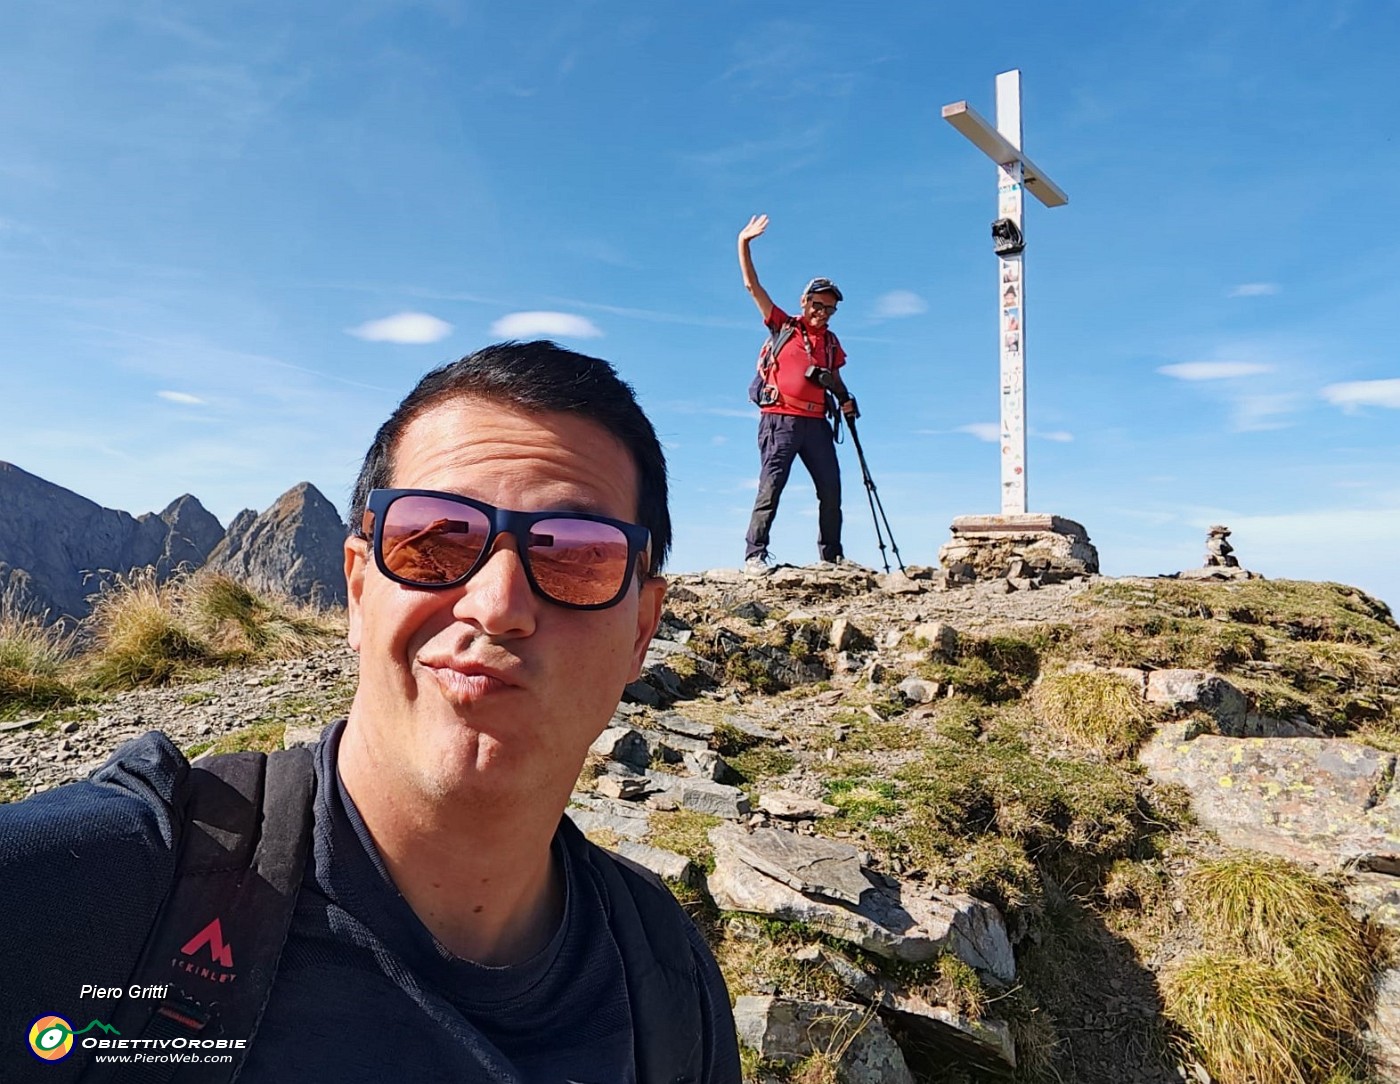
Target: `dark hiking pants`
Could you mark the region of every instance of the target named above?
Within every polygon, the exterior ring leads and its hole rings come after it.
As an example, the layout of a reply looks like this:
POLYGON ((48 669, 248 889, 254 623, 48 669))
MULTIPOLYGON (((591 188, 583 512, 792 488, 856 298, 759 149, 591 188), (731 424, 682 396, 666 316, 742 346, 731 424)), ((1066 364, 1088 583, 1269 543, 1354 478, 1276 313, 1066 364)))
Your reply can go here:
POLYGON ((841 534, 842 523, 840 474, 832 430, 826 419, 766 413, 760 419, 758 442, 761 461, 758 491, 746 539, 746 558, 766 554, 773 521, 794 460, 800 457, 815 485, 819 505, 818 524, 818 553, 823 560, 834 560, 842 555, 841 534))

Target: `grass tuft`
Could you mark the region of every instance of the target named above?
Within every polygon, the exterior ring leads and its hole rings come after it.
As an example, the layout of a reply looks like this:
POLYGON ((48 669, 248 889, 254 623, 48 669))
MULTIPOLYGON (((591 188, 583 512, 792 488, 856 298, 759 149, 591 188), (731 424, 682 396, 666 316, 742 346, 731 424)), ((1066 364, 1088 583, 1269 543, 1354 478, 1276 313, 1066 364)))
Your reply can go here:
POLYGON ((199 573, 189 580, 183 602, 193 626, 225 657, 265 660, 298 657, 335 642, 343 633, 336 623, 325 615, 288 599, 256 592, 244 584, 222 573, 199 573))
POLYGON ((248 751, 271 753, 284 748, 285 724, 274 722, 262 722, 230 732, 209 743, 187 750, 187 756, 194 757, 203 753, 220 754, 248 751))
POLYGON ((897 798, 897 790, 894 784, 883 780, 864 778, 827 779, 823 784, 825 799, 840 810, 842 816, 858 824, 868 823, 878 818, 892 816, 901 808, 897 798))
POLYGON ((98 689, 111 690, 167 683, 192 667, 215 664, 217 657, 210 645, 199 637, 179 613, 178 583, 159 583, 150 569, 124 576, 104 587, 95 600, 87 622, 96 646, 88 671, 89 680, 98 689))
POLYGON ((0 594, 0 714, 12 710, 49 708, 73 702, 77 693, 64 677, 65 666, 73 651, 74 635, 57 625, 45 625, 42 615, 31 612, 18 605, 9 594, 0 594))
POLYGON ((1186 883, 1188 912, 1209 946, 1263 960, 1278 968, 1320 1001, 1319 1012, 1329 1026, 1342 1031, 1359 1025, 1365 1014, 1372 967, 1362 925, 1350 913, 1343 895, 1324 881, 1282 859, 1242 851, 1204 864, 1190 874, 1186 883))
POLYGON ((1249 957, 1202 954, 1189 959, 1168 977, 1163 987, 1169 1014, 1192 1035, 1198 1056, 1218 1084, 1313 1084, 1341 1054, 1335 1035, 1322 1022, 1321 1007, 1315 994, 1300 986, 1295 977, 1278 968, 1249 957))
POLYGON ((1167 882, 1165 871, 1156 862, 1139 862, 1124 858, 1116 860, 1109 868, 1103 884, 1103 897, 1113 906, 1121 910, 1134 910, 1146 913, 1156 910, 1166 900, 1167 882))
POLYGON ((149 568, 119 578, 99 592, 85 626, 95 649, 77 665, 90 683, 101 690, 113 690, 161 684, 208 669, 301 656, 331 645, 344 634, 338 618, 311 610, 286 599, 259 593, 225 575, 205 572, 160 583, 149 568))
POLYGON ((1321 879, 1282 859, 1242 851, 1202 864, 1185 879, 1187 911, 1206 948, 1167 976, 1163 988, 1168 1014, 1187 1031, 1201 1061, 1220 1084, 1299 1084, 1346 1079, 1354 1059, 1354 1037, 1365 1020, 1370 998, 1372 961, 1363 926, 1351 916, 1342 893, 1321 879))
POLYGON ((1151 729, 1150 713, 1139 689, 1120 675, 1102 671, 1065 671, 1044 677, 1035 691, 1034 700, 1038 715, 1049 725, 1079 746, 1121 757, 1128 755, 1147 737, 1151 729))
POLYGON ((971 1021, 978 1021, 985 1015, 988 997, 986 989, 979 978, 975 969, 951 953, 945 953, 936 960, 937 978, 924 989, 915 989, 915 993, 921 994, 932 1003, 942 1005, 971 1021))
POLYGON ((650 817, 650 828, 646 841, 651 845, 684 855, 706 874, 713 872, 715 865, 713 847, 709 840, 709 831, 723 822, 718 817, 689 810, 654 811, 650 817))

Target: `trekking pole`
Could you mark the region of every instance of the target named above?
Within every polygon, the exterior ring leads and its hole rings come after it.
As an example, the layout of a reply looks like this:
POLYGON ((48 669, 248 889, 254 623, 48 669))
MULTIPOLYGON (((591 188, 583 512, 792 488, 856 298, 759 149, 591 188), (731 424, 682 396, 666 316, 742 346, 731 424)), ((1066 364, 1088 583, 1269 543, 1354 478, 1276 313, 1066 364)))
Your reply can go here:
POLYGON ((901 557, 874 481, 869 471, 859 438, 854 418, 841 412, 837 417, 844 418, 848 427, 861 469, 873 520, 884 571, 889 574, 890 568, 885 552, 885 541, 880 529, 882 520, 901 573, 905 570, 901 557))

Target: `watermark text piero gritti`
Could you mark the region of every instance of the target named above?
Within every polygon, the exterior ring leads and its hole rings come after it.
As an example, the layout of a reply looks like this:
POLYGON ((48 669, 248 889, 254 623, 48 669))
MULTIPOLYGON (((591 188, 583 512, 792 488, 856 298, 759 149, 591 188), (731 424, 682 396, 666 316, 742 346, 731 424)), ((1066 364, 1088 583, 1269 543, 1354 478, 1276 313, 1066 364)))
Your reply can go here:
POLYGON ((136 984, 126 987, 107 987, 85 984, 80 989, 79 997, 84 998, 120 1000, 124 997, 130 1000, 163 1000, 169 996, 170 984, 140 985, 136 984))

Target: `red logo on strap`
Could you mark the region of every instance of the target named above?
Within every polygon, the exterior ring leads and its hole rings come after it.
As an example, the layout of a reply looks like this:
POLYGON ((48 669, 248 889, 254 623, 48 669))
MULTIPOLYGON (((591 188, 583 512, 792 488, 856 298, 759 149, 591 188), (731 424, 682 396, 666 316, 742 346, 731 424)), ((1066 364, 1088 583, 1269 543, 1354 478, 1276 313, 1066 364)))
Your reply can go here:
POLYGON ((233 966, 232 946, 224 942, 219 918, 216 917, 180 949, 183 955, 191 956, 207 943, 211 957, 214 962, 228 968, 233 966))

